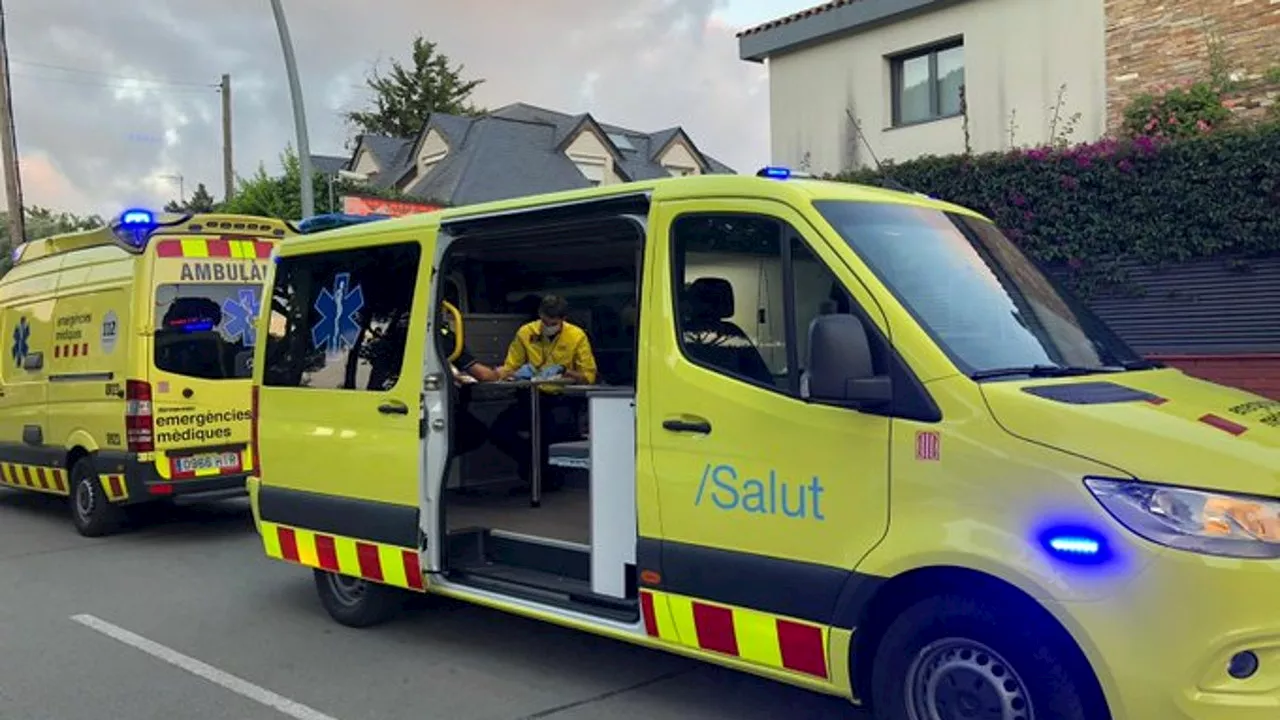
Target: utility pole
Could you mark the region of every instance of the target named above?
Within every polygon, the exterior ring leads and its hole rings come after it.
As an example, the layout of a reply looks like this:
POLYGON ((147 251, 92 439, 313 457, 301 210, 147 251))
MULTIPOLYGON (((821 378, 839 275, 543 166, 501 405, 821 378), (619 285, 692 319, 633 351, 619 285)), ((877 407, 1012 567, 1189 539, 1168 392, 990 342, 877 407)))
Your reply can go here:
POLYGON ((220 88, 222 104, 223 154, 224 190, 224 202, 230 200, 234 192, 234 179, 232 145, 231 86, 230 74, 222 74, 220 88))
POLYGON ((25 241, 25 228, 18 153, 17 148, 10 79, 5 16, 2 0, 0 0, 0 137, 0 149, 2 149, 8 213, 10 246, 16 247, 25 241))
POLYGON ((303 219, 314 215, 314 191, 311 161, 302 92, 294 53, 281 0, 270 0, 281 41, 291 94, 296 130, 300 168, 300 192, 303 219))

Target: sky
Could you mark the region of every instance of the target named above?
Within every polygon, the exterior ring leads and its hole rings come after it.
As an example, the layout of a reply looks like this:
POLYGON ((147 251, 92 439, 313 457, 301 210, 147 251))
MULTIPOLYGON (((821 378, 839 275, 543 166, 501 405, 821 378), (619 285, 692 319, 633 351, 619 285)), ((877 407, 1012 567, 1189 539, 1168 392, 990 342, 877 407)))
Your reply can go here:
MULTIPOLYGON (((371 96, 363 82, 374 67, 385 68, 391 58, 406 58, 414 34, 422 34, 474 78, 484 78, 472 101, 490 108, 520 101, 571 113, 590 112, 600 121, 647 131, 682 125, 702 150, 741 172, 752 172, 769 160, 767 68, 738 59, 736 31, 815 4, 814 0, 490 0, 470 4, 440 0, 372 0, 364 4, 334 0, 283 0, 299 64, 312 154, 344 155, 351 132, 342 112, 365 107, 371 96)), ((294 140, 294 125, 280 43, 268 0, 132 0, 128 3, 93 0, 8 0, 5 6, 24 203, 80 213, 114 214, 129 206, 156 207, 203 182, 216 197, 222 196, 221 101, 216 86, 223 72, 232 76, 234 164, 237 175, 251 176, 262 162, 273 173, 284 148, 294 140)))

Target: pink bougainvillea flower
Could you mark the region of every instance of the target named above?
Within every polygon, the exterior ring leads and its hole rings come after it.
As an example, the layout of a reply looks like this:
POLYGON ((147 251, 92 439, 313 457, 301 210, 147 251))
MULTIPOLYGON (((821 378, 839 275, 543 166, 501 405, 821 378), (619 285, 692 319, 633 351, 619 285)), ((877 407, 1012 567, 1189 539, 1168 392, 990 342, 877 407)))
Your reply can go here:
POLYGON ((1207 132, 1212 129, 1212 125, 1204 119, 1200 119, 1197 123, 1197 129, 1201 132, 1207 132))

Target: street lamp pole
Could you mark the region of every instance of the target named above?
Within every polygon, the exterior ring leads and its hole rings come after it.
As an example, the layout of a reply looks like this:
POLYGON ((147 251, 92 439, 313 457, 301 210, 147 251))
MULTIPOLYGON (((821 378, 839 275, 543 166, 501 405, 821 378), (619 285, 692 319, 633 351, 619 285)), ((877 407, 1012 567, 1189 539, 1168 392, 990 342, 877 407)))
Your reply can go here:
POLYGON ((280 38, 289 82, 296 129, 300 168, 300 192, 303 218, 314 216, 314 191, 311 161, 302 92, 295 57, 281 0, 270 0, 280 38))

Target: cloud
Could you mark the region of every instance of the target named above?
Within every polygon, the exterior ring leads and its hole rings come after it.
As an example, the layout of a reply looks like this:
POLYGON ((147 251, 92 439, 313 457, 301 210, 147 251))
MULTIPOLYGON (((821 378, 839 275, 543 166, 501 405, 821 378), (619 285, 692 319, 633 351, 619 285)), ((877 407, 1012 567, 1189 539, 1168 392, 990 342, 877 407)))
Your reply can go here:
MULTIPOLYGON (((560 0, 447 3, 442 0, 383 0, 363 6, 335 0, 284 0, 303 82, 312 153, 342 154, 349 133, 340 115, 367 102, 363 80, 376 61, 405 57, 413 35, 420 32, 474 76, 484 78, 474 101, 490 107, 521 101, 570 112, 590 111, 602 121, 650 131, 681 124, 702 149, 743 172, 764 163, 768 155, 766 79, 763 67, 738 60, 734 28, 719 19, 724 0, 634 0, 626 4, 560 0)), ((293 120, 277 31, 266 1, 228 0, 215 4, 161 0, 136 0, 128 4, 65 0, 44 0, 8 11, 18 139, 24 158, 46 158, 63 180, 40 185, 41 201, 76 211, 114 212, 127 205, 161 203, 175 195, 175 182, 162 176, 183 175, 188 194, 201 181, 218 197, 222 187, 219 76, 231 73, 235 162, 239 175, 252 175, 260 162, 273 170, 285 145, 293 141, 293 120)))

